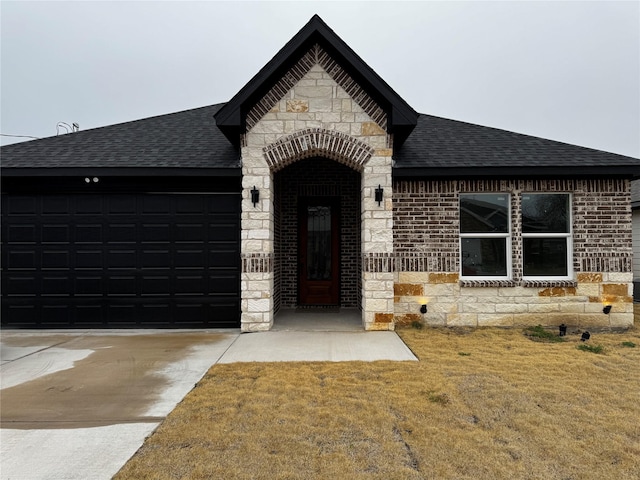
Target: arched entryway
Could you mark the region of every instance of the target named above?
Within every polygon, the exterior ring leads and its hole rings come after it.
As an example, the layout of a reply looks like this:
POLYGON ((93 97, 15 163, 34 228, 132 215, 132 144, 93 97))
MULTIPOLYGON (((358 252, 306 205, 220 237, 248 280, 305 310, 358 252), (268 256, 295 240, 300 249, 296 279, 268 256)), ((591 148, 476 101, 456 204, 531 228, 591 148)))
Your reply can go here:
POLYGON ((314 157, 299 160, 276 172, 274 176, 274 314, 282 309, 301 308, 354 308, 361 309, 361 173, 334 160, 322 157, 314 157))

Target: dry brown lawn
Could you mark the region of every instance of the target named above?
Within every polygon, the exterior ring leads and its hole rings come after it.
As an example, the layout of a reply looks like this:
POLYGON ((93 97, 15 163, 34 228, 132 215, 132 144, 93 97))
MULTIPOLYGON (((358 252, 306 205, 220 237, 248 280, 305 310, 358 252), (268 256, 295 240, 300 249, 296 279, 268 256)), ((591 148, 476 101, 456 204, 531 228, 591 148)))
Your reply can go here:
POLYGON ((571 335, 565 344, 535 343, 516 330, 481 329, 470 331, 443 329, 405 330, 398 332, 421 362, 263 363, 215 365, 115 477, 119 479, 559 479, 640 479, 640 332, 636 329, 620 334, 594 334, 589 343, 605 347, 601 355, 578 350, 579 336, 571 335), (637 347, 623 346, 623 342, 634 342, 637 347))

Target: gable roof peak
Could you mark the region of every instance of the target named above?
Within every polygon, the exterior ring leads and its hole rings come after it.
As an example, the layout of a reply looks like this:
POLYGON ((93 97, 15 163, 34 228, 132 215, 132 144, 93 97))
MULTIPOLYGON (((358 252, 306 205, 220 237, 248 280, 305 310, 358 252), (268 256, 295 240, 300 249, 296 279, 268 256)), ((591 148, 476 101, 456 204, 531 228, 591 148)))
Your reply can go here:
POLYGON ((406 139, 417 123, 418 114, 325 23, 319 15, 315 14, 302 28, 229 102, 216 113, 215 117, 217 126, 234 145, 238 146, 241 134, 245 133, 247 128, 247 114, 287 72, 295 64, 316 44, 320 45, 335 62, 348 73, 351 77, 387 114, 387 127, 389 132, 394 134, 394 143, 399 145, 406 139))

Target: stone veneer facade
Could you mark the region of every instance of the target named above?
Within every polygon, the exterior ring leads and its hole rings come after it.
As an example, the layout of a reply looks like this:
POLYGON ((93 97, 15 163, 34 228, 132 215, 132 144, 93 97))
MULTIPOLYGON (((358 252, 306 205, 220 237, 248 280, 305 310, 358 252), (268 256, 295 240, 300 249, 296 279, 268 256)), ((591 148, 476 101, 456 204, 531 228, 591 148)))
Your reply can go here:
POLYGON ((633 325, 631 212, 629 181, 616 179, 590 180, 491 180, 395 181, 394 185, 395 301, 395 324, 408 324, 417 321, 443 326, 555 326, 563 323, 572 328, 627 328, 633 325), (459 278, 459 196, 461 192, 475 193, 506 192, 511 194, 511 212, 513 275, 511 281, 466 281, 459 278), (519 209, 522 192, 569 192, 572 196, 573 281, 526 281, 522 279, 522 245, 519 209), (428 312, 424 315, 419 312, 422 303, 428 304, 428 312), (603 314, 603 305, 612 305, 611 314, 603 314))
POLYGON ((248 113, 246 118, 247 132, 243 137, 241 150, 243 182, 241 249, 242 265, 241 292, 241 330, 258 331, 271 329, 274 311, 283 300, 283 279, 275 272, 282 272, 283 265, 275 265, 276 234, 274 225, 280 215, 281 201, 275 197, 274 175, 292 163, 308 158, 321 157, 346 165, 360 174, 360 222, 361 308, 364 328, 370 330, 393 330, 394 302, 393 290, 394 276, 390 260, 393 250, 392 185, 392 142, 386 131, 386 113, 317 45, 310 49, 248 113), (380 206, 374 200, 374 190, 379 185, 384 189, 385 199, 380 206), (260 199, 256 207, 251 203, 250 191, 254 186, 260 191, 260 199))
POLYGON ((566 325, 576 328, 621 328, 633 325, 630 181, 617 179, 478 180, 392 180, 392 138, 387 133, 387 114, 317 45, 310 49, 247 114, 241 149, 243 180, 241 251, 242 263, 241 330, 258 331, 270 329, 279 306, 294 307, 296 291, 294 204, 302 191, 335 187, 340 192, 347 192, 355 205, 343 208, 361 215, 348 214, 358 230, 343 238, 343 281, 349 283, 341 298, 341 306, 360 306, 365 330, 388 330, 417 321, 444 326, 477 326, 566 325), (459 247, 459 193, 506 192, 511 197, 512 277, 509 281, 472 281, 460 279, 459 247), (522 192, 567 192, 572 194, 572 217, 573 279, 558 281, 529 281, 522 278, 522 244, 519 211, 522 192), (323 180, 311 180, 291 164, 309 161, 336 162, 358 174, 345 183, 330 180, 340 169, 327 168, 323 180), (374 189, 380 185, 384 190, 384 200, 380 206, 374 201, 374 189), (249 192, 255 186, 260 192, 259 202, 254 206, 249 192), (612 304, 611 314, 602 314, 603 304, 612 304), (418 312, 422 303, 428 304, 428 314, 418 312), (293 178, 295 187, 283 184, 293 178))

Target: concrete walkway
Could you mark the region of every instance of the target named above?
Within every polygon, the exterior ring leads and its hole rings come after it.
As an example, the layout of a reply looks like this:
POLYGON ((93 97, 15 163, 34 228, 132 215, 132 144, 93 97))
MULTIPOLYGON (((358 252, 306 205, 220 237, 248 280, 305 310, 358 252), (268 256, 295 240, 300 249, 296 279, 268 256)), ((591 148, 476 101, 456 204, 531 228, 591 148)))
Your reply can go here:
POLYGON ((340 331, 310 331, 310 326, 300 329, 284 321, 275 331, 240 335, 238 330, 186 331, 146 330, 34 331, 4 330, 0 332, 0 479, 97 480, 111 478, 137 450, 158 425, 194 386, 213 364, 252 361, 332 361, 417 360, 394 332, 363 332, 357 328, 345 327, 340 331))

